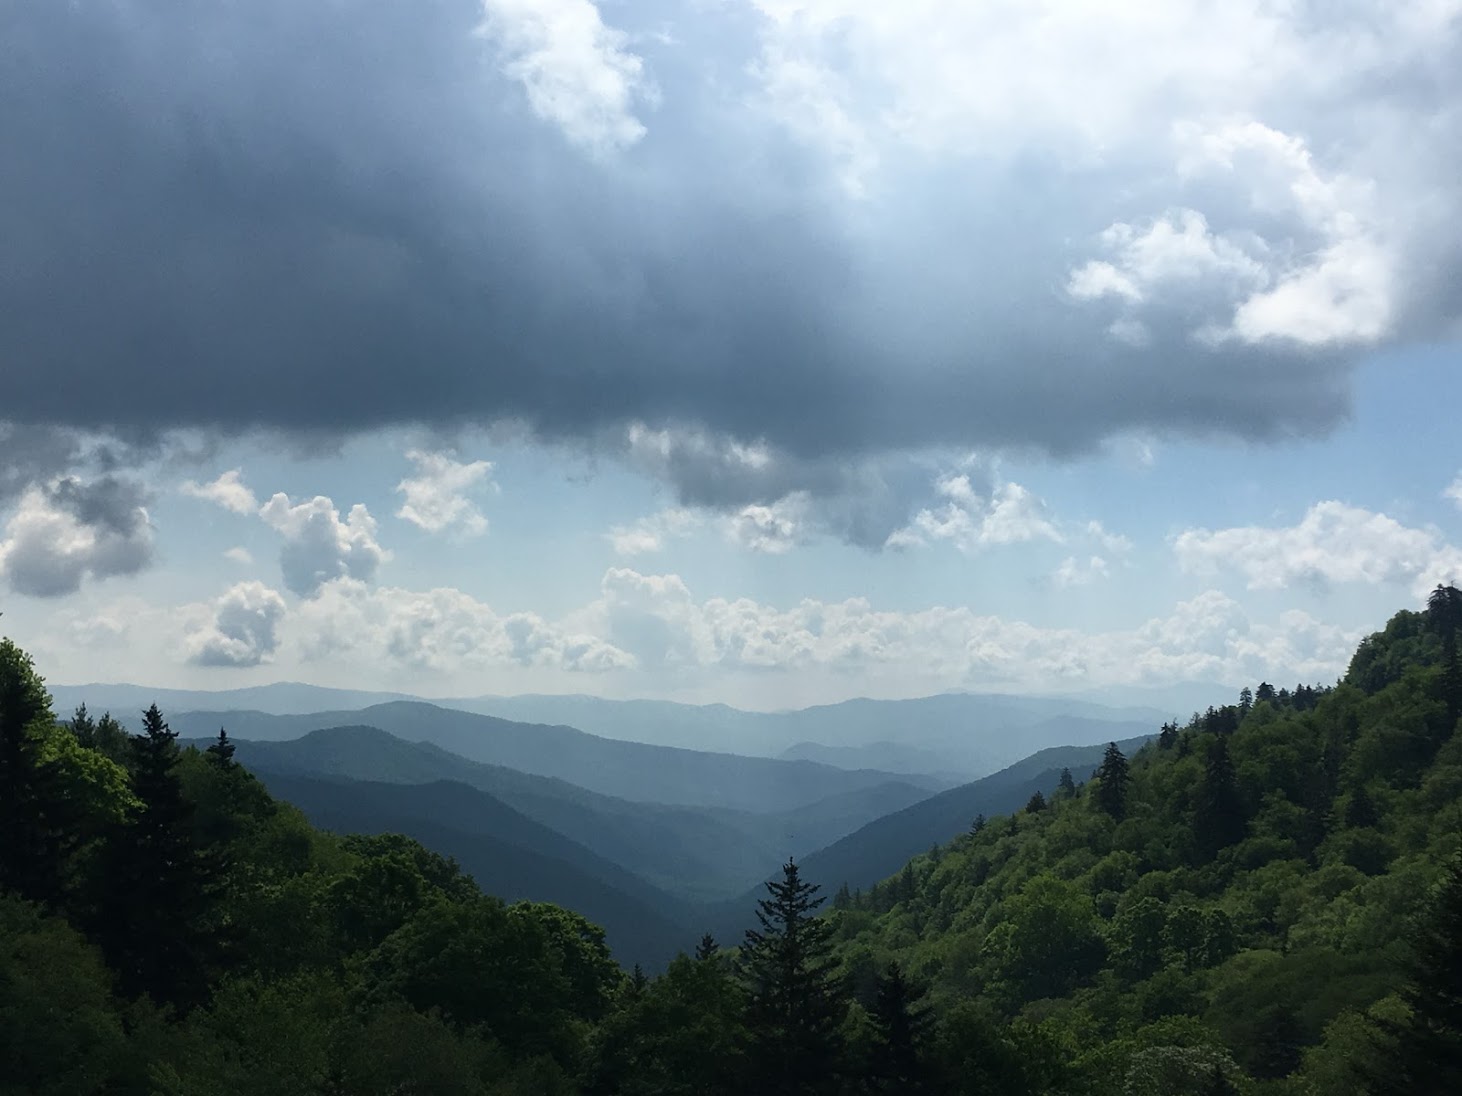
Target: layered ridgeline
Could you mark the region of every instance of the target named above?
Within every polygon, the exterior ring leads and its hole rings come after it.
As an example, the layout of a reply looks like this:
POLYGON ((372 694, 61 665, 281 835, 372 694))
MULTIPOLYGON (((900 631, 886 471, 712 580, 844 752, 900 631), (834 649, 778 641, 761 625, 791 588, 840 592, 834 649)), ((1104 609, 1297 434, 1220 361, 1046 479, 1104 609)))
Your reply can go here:
MULTIPOLYGON (((717 807, 691 807, 642 802, 601 794, 563 780, 472 761, 426 742, 410 742, 370 726, 328 727, 289 741, 235 740, 239 759, 273 788, 286 777, 320 777, 336 783, 433 784, 448 781, 466 785, 596 854, 684 901, 713 901, 741 894, 756 881, 766 878, 787 856, 822 848, 872 820, 929 796, 929 789, 901 780, 887 780, 834 793, 816 801, 773 810, 757 812, 717 807)), ((340 799, 322 783, 278 789, 279 794, 300 806, 318 823, 333 829, 360 830, 369 826, 377 789, 362 789, 353 818, 343 818, 335 806, 329 821, 314 812, 320 798, 340 799)), ((401 798, 401 802, 414 804, 424 824, 439 822, 429 794, 401 798)), ((485 811, 479 829, 493 823, 485 811)), ((421 837, 406 822, 403 831, 421 837)))
MULTIPOLYGON (((488 897, 452 861, 404 836, 340 837, 318 831, 241 766, 228 740, 183 749, 155 710, 133 737, 109 720, 57 723, 27 658, 6 641, 0 659, 0 1090, 32 1093, 983 1093, 1137 1096, 1182 1093, 1462 1092, 1462 867, 1458 867, 1462 594, 1443 589, 1425 613, 1403 613, 1363 645, 1337 688, 1260 689, 1139 743, 1072 757, 1012 774, 1001 795, 1033 789, 1013 814, 957 796, 886 831, 888 849, 983 805, 955 836, 866 887, 827 879, 835 908, 819 910, 806 873, 789 863, 731 956, 710 938, 655 978, 622 971, 595 924, 558 906, 488 897)), ((365 808, 404 828, 433 797, 456 833, 485 807, 449 796, 493 794, 460 782, 380 785, 365 808)), ((553 842, 569 840, 493 796, 499 826, 513 826, 540 866, 563 863, 603 886, 616 868, 553 842)), ((295 770, 268 776, 276 795, 315 796, 342 828, 364 783, 295 770)), ((483 857, 481 876, 513 867, 505 855, 483 857)))
MULTIPOLYGON (((784 712, 752 712, 721 704, 697 705, 651 700, 617 700, 584 696, 472 697, 425 702, 419 697, 281 683, 215 692, 160 689, 125 684, 53 685, 57 710, 68 712, 85 703, 91 710, 135 713, 156 702, 180 729, 224 717, 238 737, 294 737, 311 728, 374 722, 358 714, 365 709, 400 702, 426 703, 427 708, 495 717, 510 723, 573 728, 599 737, 704 752, 818 761, 846 769, 871 769, 907 775, 942 774, 955 783, 987 775, 1045 747, 1098 744, 1144 734, 1169 716, 1203 707, 1235 691, 1209 685, 1112 697, 1107 704, 1079 698, 958 693, 899 700, 856 699, 784 712), (260 715, 307 717, 303 722, 253 725, 260 715)), ((522 759, 483 758, 523 768, 522 759)), ((491 734, 492 724, 476 725, 491 734)), ((417 737, 430 737, 429 725, 417 737)))

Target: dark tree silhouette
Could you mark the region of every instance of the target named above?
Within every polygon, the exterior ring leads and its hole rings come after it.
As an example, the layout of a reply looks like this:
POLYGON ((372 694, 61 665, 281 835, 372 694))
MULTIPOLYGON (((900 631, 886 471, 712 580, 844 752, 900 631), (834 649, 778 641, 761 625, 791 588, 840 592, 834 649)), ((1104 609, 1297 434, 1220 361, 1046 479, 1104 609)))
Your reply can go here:
POLYGON ((831 923, 815 915, 823 899, 816 896, 819 887, 801 880, 796 862, 788 859, 780 881, 767 882, 768 897, 759 901, 756 916, 761 928, 747 931, 741 957, 741 972, 747 992, 748 1057, 753 1075, 750 1092, 787 1095, 836 1091, 843 1048, 838 1029, 846 1010, 846 1001, 835 972, 837 965, 830 953, 831 923))
POLYGON ((214 897, 216 866, 195 844, 192 807, 185 798, 175 769, 180 756, 175 736, 154 704, 143 715, 143 733, 133 737, 133 789, 137 802, 107 842, 96 909, 95 934, 108 961, 118 975, 119 987, 126 996, 146 995, 185 1010, 205 999, 212 937, 203 922, 210 900, 214 897))
POLYGON ((1119 822, 1125 817, 1127 790, 1130 779, 1127 759, 1113 741, 1107 747, 1102 762, 1095 775, 1100 779, 1095 796, 1098 807, 1119 822))
POLYGON ((892 963, 878 979, 872 1016, 877 1033, 869 1065, 870 1086, 875 1093, 916 1094, 928 1091, 924 1062, 924 1053, 929 1023, 927 1011, 918 1007, 916 994, 897 963, 892 963))
POLYGON ((1058 796, 1063 799, 1073 798, 1076 794, 1076 786, 1071 774, 1069 768, 1063 768, 1061 774, 1058 784, 1058 796))
POLYGON ((1196 797, 1194 823, 1197 846, 1210 856, 1242 839, 1246 825, 1240 794, 1227 740, 1221 737, 1211 743, 1203 777, 1196 797))

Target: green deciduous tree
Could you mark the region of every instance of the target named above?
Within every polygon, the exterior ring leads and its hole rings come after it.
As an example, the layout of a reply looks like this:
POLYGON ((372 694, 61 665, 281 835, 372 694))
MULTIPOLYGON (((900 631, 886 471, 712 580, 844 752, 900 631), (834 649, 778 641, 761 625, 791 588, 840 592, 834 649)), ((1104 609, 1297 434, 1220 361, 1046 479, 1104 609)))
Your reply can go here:
POLYGON ((55 728, 48 695, 30 657, 8 638, 0 638, 0 894, 7 890, 29 899, 54 904, 61 900, 64 887, 66 859, 74 844, 75 820, 59 764, 47 756, 46 738, 55 728))
POLYGON ((1398 1096, 1403 1093, 1422 1096, 1462 1093, 1462 857, 1454 857, 1412 934, 1412 952, 1401 997, 1406 1009, 1405 1019, 1380 1022, 1381 1053, 1366 1079, 1370 1093, 1398 1096))

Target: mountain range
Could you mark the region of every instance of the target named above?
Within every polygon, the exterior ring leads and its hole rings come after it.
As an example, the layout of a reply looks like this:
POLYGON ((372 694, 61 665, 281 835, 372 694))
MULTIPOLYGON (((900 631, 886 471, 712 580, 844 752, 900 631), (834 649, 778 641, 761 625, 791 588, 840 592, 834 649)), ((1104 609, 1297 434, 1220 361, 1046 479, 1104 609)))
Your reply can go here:
MULTIPOLYGON (((693 705, 654 700, 615 700, 579 695, 458 698, 429 701, 400 694, 330 689, 291 682, 218 692, 157 689, 134 685, 51 686, 58 712, 68 713, 83 701, 95 715, 107 709, 130 724, 146 705, 156 702, 170 718, 185 711, 282 716, 336 715, 397 702, 420 702, 444 709, 535 725, 568 726, 604 738, 713 753, 810 759, 845 768, 870 768, 901 775, 940 774, 958 783, 993 772, 1039 749, 1063 745, 1084 745, 1137 736, 1171 718, 1183 718, 1191 710, 1162 693, 1152 693, 1149 702, 1113 707, 1082 698, 953 693, 902 700, 859 699, 785 712, 748 712, 721 704, 693 705)), ((1231 700, 1223 687, 1193 685, 1182 693, 1231 700)), ((339 718, 338 723, 358 723, 362 720, 339 718)))

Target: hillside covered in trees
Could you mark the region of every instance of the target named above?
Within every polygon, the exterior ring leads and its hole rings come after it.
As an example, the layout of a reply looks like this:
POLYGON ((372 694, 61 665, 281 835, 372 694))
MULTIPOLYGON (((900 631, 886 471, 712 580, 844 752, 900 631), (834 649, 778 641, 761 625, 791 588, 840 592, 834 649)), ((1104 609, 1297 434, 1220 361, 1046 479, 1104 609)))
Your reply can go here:
POLYGON ((241 766, 225 733, 206 749, 182 748, 155 707, 137 736, 83 711, 60 722, 30 659, 8 639, 0 644, 0 1094, 840 1093, 1071 1094, 1075 1096, 1462 1091, 1462 736, 1461 593, 1441 587, 1423 612, 1403 612, 1363 644, 1335 687, 1257 688, 1129 752, 1110 746, 1095 773, 1073 771, 1011 816, 971 818, 969 830, 865 890, 807 878, 790 862, 756 910, 757 927, 741 940, 705 940, 653 979, 614 963, 599 927, 561 906, 494 898, 490 863, 477 883, 449 859, 401 835, 341 836, 318 831, 241 766))

